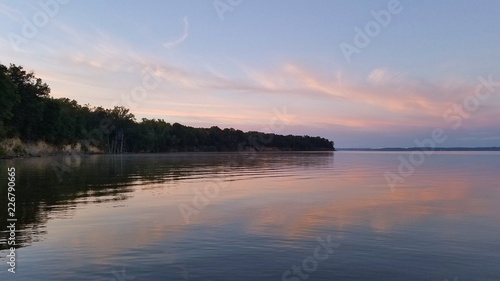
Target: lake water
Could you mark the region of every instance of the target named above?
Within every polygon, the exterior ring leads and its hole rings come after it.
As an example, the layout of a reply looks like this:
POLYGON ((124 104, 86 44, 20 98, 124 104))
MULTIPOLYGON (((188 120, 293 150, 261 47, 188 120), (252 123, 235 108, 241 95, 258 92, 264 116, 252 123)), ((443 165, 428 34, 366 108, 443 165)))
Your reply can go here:
POLYGON ((0 280, 294 280, 434 280, 439 281, 500 280, 500 153, 438 152, 426 157, 420 166, 415 166, 412 174, 396 173, 402 157, 409 160, 410 152, 332 152, 251 154, 231 153, 208 153, 41 158, 0 161, 1 197, 0 280), (8 273, 7 254, 7 167, 16 167, 16 207, 17 226, 16 274, 8 273), (384 175, 393 172, 404 180, 391 188, 384 175))

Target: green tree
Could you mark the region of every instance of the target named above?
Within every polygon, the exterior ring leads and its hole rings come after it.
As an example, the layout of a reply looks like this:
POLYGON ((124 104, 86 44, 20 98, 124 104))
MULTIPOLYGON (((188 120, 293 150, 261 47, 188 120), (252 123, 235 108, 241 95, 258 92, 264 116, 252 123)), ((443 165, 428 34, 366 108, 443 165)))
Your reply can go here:
POLYGON ((13 117, 8 121, 10 125, 17 128, 17 131, 22 139, 33 140, 40 138, 45 133, 42 131, 43 109, 43 98, 49 97, 50 87, 39 78, 35 77, 34 72, 26 72, 22 67, 11 64, 7 71, 7 75, 9 76, 15 87, 15 91, 21 100, 13 109, 13 117))
POLYGON ((0 118, 0 138, 4 137, 6 132, 5 123, 9 120, 14 116, 13 109, 18 105, 20 100, 19 96, 15 90, 15 86, 14 84, 8 75, 8 70, 5 66, 0 64, 0 118))
POLYGON ((31 72, 25 71, 22 67, 11 64, 9 68, 0 64, 0 138, 18 135, 22 140, 33 141, 43 140, 58 146, 63 145, 81 143, 86 147, 95 146, 109 153, 138 152, 206 151, 235 151, 241 149, 251 149, 259 151, 272 150, 334 150, 333 142, 319 137, 268 134, 259 132, 244 132, 230 128, 222 129, 216 126, 209 128, 196 128, 175 123, 171 125, 163 120, 145 119, 140 122, 136 122, 135 117, 127 108, 119 106, 109 109, 87 105, 81 106, 76 101, 65 98, 55 99, 50 96, 50 87, 31 72))

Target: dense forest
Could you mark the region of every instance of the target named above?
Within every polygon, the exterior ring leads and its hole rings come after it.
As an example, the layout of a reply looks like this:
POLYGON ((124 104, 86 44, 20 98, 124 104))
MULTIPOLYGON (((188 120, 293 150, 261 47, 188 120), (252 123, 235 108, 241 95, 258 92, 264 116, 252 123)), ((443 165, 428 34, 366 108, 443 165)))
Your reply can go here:
POLYGON ((252 131, 246 132, 234 129, 221 129, 215 126, 208 128, 196 128, 182 125, 177 123, 171 124, 161 119, 142 119, 139 123, 127 108, 119 106, 109 109, 78 104, 75 100, 50 97, 50 87, 31 72, 25 71, 23 67, 12 64, 8 67, 0 63, 0 140, 10 138, 18 138, 27 143, 42 141, 57 147, 80 144, 85 153, 90 147, 94 147, 105 153, 147 152, 207 151, 274 150, 307 151, 318 150, 334 150, 334 143, 324 138, 318 137, 269 134, 252 131))

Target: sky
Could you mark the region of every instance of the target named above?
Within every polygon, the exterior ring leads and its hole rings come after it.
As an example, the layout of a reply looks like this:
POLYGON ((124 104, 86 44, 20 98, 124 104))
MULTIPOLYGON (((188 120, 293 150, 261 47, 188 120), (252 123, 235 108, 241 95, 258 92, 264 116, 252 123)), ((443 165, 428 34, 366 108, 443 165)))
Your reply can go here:
POLYGON ((196 127, 214 126, 288 134, 321 136, 333 140, 337 148, 360 148, 433 146, 448 147, 500 146, 500 51, 500 23, 498 16, 500 1, 490 1, 332 0, 307 1, 303 0, 152 0, 148 1, 116 0, 101 1, 53 0, 22 1, 0 0, 0 63, 21 65, 49 84, 53 98, 67 97, 80 103, 106 107, 125 106, 139 119, 154 118, 196 127))

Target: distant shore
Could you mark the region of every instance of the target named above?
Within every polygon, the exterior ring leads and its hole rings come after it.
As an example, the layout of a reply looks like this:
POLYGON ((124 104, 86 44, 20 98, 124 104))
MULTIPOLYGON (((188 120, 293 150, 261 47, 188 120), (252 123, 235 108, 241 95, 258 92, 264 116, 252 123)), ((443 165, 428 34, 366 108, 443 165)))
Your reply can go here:
POLYGON ((413 147, 409 148, 336 148, 337 151, 389 151, 387 152, 396 151, 451 151, 500 151, 500 147, 438 147, 434 148, 428 147, 413 147))

